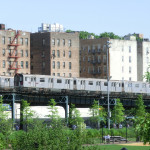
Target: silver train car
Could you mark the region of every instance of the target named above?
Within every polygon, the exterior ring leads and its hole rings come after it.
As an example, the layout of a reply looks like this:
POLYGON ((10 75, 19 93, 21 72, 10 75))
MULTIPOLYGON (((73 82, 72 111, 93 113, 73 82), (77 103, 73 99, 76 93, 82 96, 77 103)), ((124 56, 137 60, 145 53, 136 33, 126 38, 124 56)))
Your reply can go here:
POLYGON ((14 77, 4 76, 0 76, 0 88, 13 88, 14 86, 14 77))
MULTIPOLYGON (((107 86, 108 84, 106 79, 102 79, 86 78, 74 78, 58 77, 46 75, 38 75, 20 74, 16 74, 14 78, 14 86, 16 87, 35 88, 55 89, 62 89, 75 90, 94 91, 98 91, 107 92, 107 86)), ((135 93, 150 93, 150 85, 149 83, 137 81, 138 82, 132 81, 124 81, 114 80, 110 80, 109 83, 109 91, 112 92, 116 92, 135 93)))

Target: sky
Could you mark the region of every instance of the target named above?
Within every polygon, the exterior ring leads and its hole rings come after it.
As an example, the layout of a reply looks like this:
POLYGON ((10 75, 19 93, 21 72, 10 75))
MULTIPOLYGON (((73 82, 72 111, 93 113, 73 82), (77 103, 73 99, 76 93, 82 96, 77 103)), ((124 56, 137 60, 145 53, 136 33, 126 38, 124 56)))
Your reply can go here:
POLYGON ((112 32, 117 35, 122 36, 126 35, 130 33, 140 33, 144 34, 144 38, 150 38, 150 0, 2 0, 0 3, 0 23, 6 24, 6 28, 11 28, 17 30, 21 30, 31 32, 37 32, 39 27, 41 26, 41 23, 47 23, 51 24, 58 23, 63 25, 66 30, 69 29, 76 31, 87 31, 91 33, 99 34, 105 32, 112 32))

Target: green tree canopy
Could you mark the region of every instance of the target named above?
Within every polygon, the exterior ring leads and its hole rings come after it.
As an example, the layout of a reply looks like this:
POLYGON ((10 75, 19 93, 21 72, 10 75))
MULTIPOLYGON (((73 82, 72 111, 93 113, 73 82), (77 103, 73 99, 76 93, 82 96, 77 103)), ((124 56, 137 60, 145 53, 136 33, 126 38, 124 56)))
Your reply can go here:
POLYGON ((124 113, 124 109, 123 105, 120 101, 120 99, 116 99, 116 104, 113 109, 112 112, 112 118, 113 122, 118 123, 118 124, 125 120, 124 113))
POLYGON ((89 111, 90 111, 91 118, 89 119, 94 123, 99 123, 102 119, 105 123, 106 112, 105 109, 101 106, 100 106, 98 101, 94 100, 94 102, 89 111))
POLYGON ((116 35, 112 32, 105 32, 100 34, 100 38, 105 37, 112 39, 121 39, 121 37, 117 35, 116 35))
POLYGON ((72 125, 80 125, 84 123, 83 117, 82 119, 81 116, 80 111, 76 109, 74 104, 71 104, 71 106, 70 110, 69 110, 71 115, 69 119, 69 123, 72 125))
POLYGON ((143 100, 142 95, 138 95, 138 97, 136 101, 136 107, 135 111, 136 113, 136 117, 144 117, 145 115, 145 106, 143 100))

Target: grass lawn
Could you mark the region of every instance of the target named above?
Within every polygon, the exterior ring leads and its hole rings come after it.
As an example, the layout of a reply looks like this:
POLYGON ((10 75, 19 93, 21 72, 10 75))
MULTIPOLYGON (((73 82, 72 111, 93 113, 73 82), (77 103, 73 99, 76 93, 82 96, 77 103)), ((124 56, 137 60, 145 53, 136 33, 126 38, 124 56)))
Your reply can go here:
POLYGON ((101 145, 97 146, 87 146, 86 145, 85 150, 121 150, 123 148, 127 148, 127 150, 150 150, 150 146, 131 146, 117 145, 101 145))

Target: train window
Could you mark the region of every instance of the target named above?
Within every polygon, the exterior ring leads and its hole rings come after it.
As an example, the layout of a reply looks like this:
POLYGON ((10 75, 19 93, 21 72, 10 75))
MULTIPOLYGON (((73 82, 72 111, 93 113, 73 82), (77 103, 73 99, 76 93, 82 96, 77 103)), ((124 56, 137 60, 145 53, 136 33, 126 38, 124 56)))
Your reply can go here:
POLYGON ((122 87, 124 87, 124 83, 122 83, 122 87))
POLYGON ((142 87, 145 88, 146 88, 146 84, 142 84, 142 87))
POLYGON ((62 83, 62 80, 61 79, 57 79, 57 83, 62 83))
POLYGON ((89 85, 93 85, 93 81, 89 81, 89 85))
POLYGON ((76 80, 74 80, 74 85, 76 85, 76 80))
POLYGON ((132 83, 130 83, 129 82, 128 87, 132 87, 132 83))
POLYGON ((104 82, 104 86, 108 86, 108 83, 106 82, 104 82))
POLYGON ((45 78, 40 78, 40 82, 45 82, 45 78))
POLYGON ((139 84, 135 84, 135 87, 139 87, 139 84))

